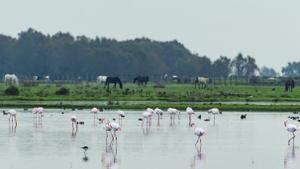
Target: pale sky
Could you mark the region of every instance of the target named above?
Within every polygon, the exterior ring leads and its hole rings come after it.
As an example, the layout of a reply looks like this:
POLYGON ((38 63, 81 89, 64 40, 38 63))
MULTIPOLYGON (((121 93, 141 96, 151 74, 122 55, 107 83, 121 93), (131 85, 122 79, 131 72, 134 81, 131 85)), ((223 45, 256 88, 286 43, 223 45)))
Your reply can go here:
POLYGON ((181 42, 194 53, 207 56, 214 60, 221 55, 224 55, 232 58, 240 52, 255 57, 259 66, 265 65, 273 67, 278 71, 290 61, 300 61, 300 0, 0 0, 0 33, 16 37, 18 33, 31 27, 44 33, 49 34, 53 34, 59 31, 70 32, 74 35, 86 35, 90 37, 98 36, 119 39, 117 40, 132 39, 138 37, 147 37, 152 39, 164 41, 176 39, 181 42))

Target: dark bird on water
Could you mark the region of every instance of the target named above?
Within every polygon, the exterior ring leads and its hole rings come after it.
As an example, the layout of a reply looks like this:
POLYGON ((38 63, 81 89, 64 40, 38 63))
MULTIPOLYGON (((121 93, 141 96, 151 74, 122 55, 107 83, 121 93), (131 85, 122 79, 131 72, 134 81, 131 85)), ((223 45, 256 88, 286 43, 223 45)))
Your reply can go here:
POLYGON ((84 121, 81 121, 77 122, 77 124, 84 125, 85 124, 84 121))
POLYGON ((204 119, 204 121, 208 121, 207 122, 211 120, 209 118, 205 118, 207 119, 204 119))
POLYGON ((201 119, 201 115, 197 115, 199 116, 196 118, 201 119))
POLYGON ((8 111, 7 113, 4 109, 3 111, 3 115, 8 115, 8 111))
POLYGON ((242 114, 240 117, 240 119, 243 119, 241 120, 246 119, 247 115, 248 114, 242 114))
POLYGON ((90 148, 86 145, 81 147, 84 151, 86 151, 90 148))

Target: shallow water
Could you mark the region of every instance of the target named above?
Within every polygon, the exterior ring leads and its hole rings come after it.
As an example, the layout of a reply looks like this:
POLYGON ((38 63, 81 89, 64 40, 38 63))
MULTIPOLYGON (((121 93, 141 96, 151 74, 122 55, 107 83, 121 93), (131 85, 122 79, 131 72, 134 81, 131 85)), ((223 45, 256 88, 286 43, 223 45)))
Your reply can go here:
MULTIPOLYGON (((18 110, 18 127, 14 130, 8 126, 8 116, 0 116, 0 168, 11 169, 93 169, 97 168, 106 169, 115 169, 119 168, 126 169, 194 169, 198 168, 213 169, 221 168, 236 169, 280 169, 284 168, 295 169, 300 167, 299 136, 295 138, 295 146, 288 146, 287 141, 290 136, 283 126, 283 122, 289 114, 283 113, 249 113, 246 120, 240 120, 238 112, 226 112, 216 117, 216 126, 211 122, 205 122, 193 116, 193 122, 206 130, 208 134, 203 137, 203 144, 201 153, 197 152, 194 145, 197 138, 193 134, 192 129, 188 127, 188 116, 182 113, 180 121, 176 120, 175 125, 170 126, 169 117, 165 114, 158 128, 157 120, 153 119, 150 130, 143 130, 138 119, 141 115, 141 111, 127 111, 127 118, 123 120, 122 131, 118 133, 118 145, 106 146, 105 137, 105 132, 99 124, 94 124, 93 115, 88 110, 74 111, 68 111, 64 114, 60 114, 61 110, 55 109, 47 109, 42 123, 36 123, 31 113, 18 110), (85 125, 80 125, 76 136, 72 136, 70 115, 76 115, 80 120, 85 121, 85 125), (83 161, 84 153, 80 147, 87 144, 89 148, 87 153, 88 161, 83 161)), ((97 116, 111 118, 116 117, 115 111, 105 111, 97 116)), ((202 117, 208 117, 207 113, 202 112, 202 117)))

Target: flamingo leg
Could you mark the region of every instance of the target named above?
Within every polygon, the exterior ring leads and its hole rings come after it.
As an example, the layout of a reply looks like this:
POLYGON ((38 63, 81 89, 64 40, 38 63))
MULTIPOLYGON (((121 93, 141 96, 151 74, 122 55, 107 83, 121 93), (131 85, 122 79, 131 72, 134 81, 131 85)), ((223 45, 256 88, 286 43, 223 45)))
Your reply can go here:
POLYGON ((294 142, 295 134, 294 132, 293 135, 288 141, 288 145, 290 145, 290 141, 293 140, 294 142))

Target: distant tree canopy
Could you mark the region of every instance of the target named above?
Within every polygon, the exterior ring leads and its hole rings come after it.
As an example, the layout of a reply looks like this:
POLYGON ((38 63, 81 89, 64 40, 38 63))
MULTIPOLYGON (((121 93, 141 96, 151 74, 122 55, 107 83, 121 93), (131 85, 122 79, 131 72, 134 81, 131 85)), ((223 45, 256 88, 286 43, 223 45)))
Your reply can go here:
POLYGON ((292 76, 290 77, 300 76, 300 62, 289 62, 288 65, 282 68, 282 74, 285 76, 292 76))
POLYGON ((240 77, 244 76, 245 77, 250 77, 255 75, 256 71, 260 70, 259 69, 256 63, 256 60, 250 56, 244 57, 243 57, 242 53, 239 53, 238 56, 237 56, 233 59, 231 63, 232 69, 232 75, 234 75, 240 77))
POLYGON ((273 68, 269 68, 265 66, 264 65, 261 69, 260 67, 260 72, 259 70, 260 76, 267 77, 274 77, 278 76, 278 74, 273 68))
POLYGON ((192 53, 176 40, 164 42, 155 41, 145 38, 140 38, 132 40, 118 41, 113 39, 101 38, 97 37, 93 39, 83 36, 79 36, 75 37, 68 33, 59 32, 51 36, 42 33, 30 28, 26 31, 20 32, 18 38, 14 38, 0 34, 0 74, 13 73, 26 76, 39 75, 39 76, 48 75, 52 77, 58 76, 73 77, 82 77, 88 75, 92 76, 103 75, 139 75, 137 74, 152 75, 175 74, 181 76, 203 76, 226 77, 234 70, 233 73, 238 76, 251 76, 258 69, 254 58, 249 56, 245 58, 240 53, 232 62, 229 58, 222 56, 213 62, 207 56, 200 56, 192 53))

